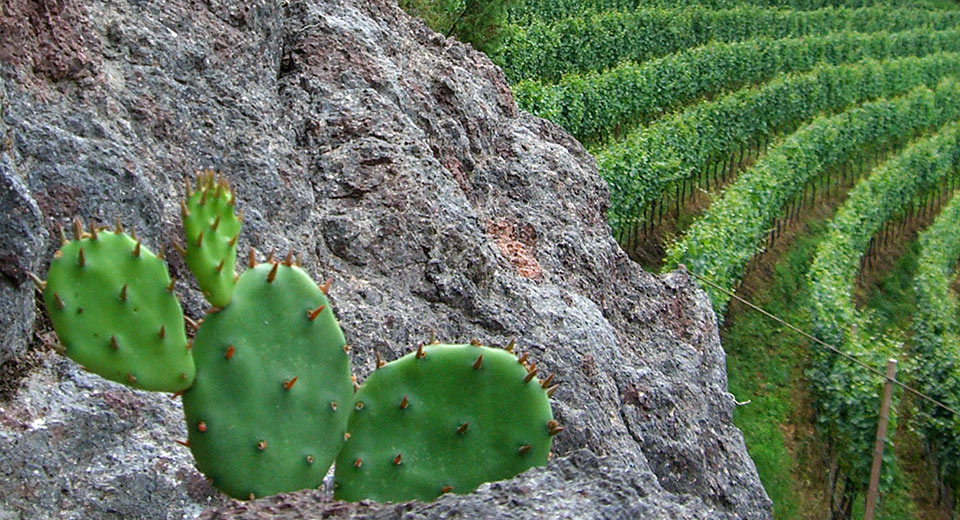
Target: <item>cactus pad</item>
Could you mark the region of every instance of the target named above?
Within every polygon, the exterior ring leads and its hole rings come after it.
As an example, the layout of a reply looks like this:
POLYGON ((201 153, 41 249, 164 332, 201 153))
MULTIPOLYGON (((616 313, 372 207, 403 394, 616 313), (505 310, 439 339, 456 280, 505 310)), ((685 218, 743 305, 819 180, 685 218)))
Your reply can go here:
POLYGON ((114 232, 92 228, 87 234, 76 221, 74 228, 78 239, 63 244, 51 264, 43 295, 46 308, 67 355, 88 369, 108 379, 146 390, 177 392, 189 387, 194 378, 194 366, 185 335, 183 314, 164 263, 143 245, 118 229, 114 232))
POLYGON ((234 497, 244 499, 319 486, 342 444, 354 395, 344 337, 323 293, 304 271, 287 263, 261 264, 244 272, 238 279, 231 303, 220 311, 207 315, 195 336, 194 351, 198 372, 193 386, 182 395, 188 430, 188 444, 200 469, 217 488, 234 497))
POLYGON ((235 197, 223 179, 217 180, 213 171, 204 171, 197 176, 197 190, 190 193, 189 184, 186 200, 181 207, 181 211, 186 242, 185 259, 206 299, 214 306, 224 307, 230 302, 234 286, 237 240, 241 225, 240 218, 234 213, 235 197))
POLYGON ((547 462, 552 436, 562 430, 553 419, 547 394, 535 376, 536 370, 506 350, 472 345, 429 345, 383 366, 372 373, 358 392, 348 428, 349 438, 337 459, 335 478, 336 498, 353 501, 367 499, 382 501, 431 500, 445 492, 468 493, 484 482, 509 478, 533 466, 543 465, 547 462))

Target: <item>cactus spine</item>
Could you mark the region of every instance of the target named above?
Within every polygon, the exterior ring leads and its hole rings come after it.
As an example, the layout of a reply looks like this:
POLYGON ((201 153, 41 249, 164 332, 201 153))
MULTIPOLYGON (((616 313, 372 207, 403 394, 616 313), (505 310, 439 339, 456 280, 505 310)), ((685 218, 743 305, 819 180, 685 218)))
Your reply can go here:
POLYGON ((509 478, 527 469, 547 462, 552 437, 563 429, 554 421, 546 391, 536 377, 537 369, 525 363, 506 350, 473 345, 436 345, 425 346, 376 370, 359 390, 348 428, 349 438, 337 459, 335 479, 335 497, 346 500, 372 499, 378 501, 432 500, 445 492, 468 493, 484 482, 509 478))
POLYGON ((146 390, 175 392, 189 387, 194 378, 194 367, 184 329, 183 313, 164 263, 139 241, 121 231, 119 224, 114 232, 92 226, 85 232, 78 220, 74 224, 75 240, 65 241, 54 256, 43 291, 45 306, 67 356, 104 378, 146 390))
POLYGON ((242 499, 319 486, 343 443, 353 391, 344 338, 326 297, 308 275, 290 263, 259 264, 239 277, 231 304, 205 318, 196 335, 194 349, 198 372, 194 385, 182 395, 189 434, 189 446, 201 471, 211 478, 214 485, 231 496, 242 499))
POLYGON ((199 326, 184 315, 163 261, 133 236, 124 233, 118 222, 115 231, 74 222, 75 240, 64 241, 51 263, 47 282, 29 274, 43 293, 45 307, 68 356, 105 378, 142 389, 182 394, 189 440, 180 442, 191 449, 199 468, 217 488, 236 498, 245 499, 318 486, 336 458, 336 497, 348 500, 431 500, 446 492, 468 493, 483 482, 507 478, 547 461, 552 437, 563 430, 552 417, 549 400, 556 387, 552 375, 539 382, 536 367, 513 355, 513 342, 505 349, 487 348, 474 341, 469 345, 422 345, 413 353, 379 367, 358 391, 352 381, 344 336, 326 298, 329 282, 320 287, 287 256, 283 263, 272 259, 257 266, 252 250, 248 270, 236 278, 234 274, 240 218, 234 211, 235 197, 224 181, 205 170, 181 206, 187 248, 181 250, 205 297, 213 306, 199 326), (184 321, 197 331, 192 350, 184 329, 184 321))
POLYGON ((196 191, 191 191, 188 182, 186 199, 181 204, 181 212, 186 241, 184 256, 189 267, 206 299, 214 306, 224 307, 230 303, 233 289, 238 237, 241 226, 240 217, 234 210, 236 198, 224 179, 217 179, 213 171, 204 171, 197 176, 196 191))

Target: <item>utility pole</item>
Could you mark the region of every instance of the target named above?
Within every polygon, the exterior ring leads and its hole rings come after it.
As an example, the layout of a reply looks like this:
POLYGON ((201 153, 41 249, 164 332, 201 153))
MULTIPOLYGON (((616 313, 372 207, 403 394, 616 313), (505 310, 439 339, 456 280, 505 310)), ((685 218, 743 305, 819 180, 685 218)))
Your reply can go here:
POLYGON ((887 369, 883 393, 874 454, 865 508, 865 520, 873 520, 878 494, 878 488, 887 428, 891 400, 896 371, 897 361, 893 359, 888 359, 887 369))

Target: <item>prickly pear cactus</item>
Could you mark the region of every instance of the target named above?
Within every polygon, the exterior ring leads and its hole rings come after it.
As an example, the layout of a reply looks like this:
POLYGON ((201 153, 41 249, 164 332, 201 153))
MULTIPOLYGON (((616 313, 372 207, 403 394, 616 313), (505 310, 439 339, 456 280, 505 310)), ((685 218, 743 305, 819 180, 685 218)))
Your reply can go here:
POLYGON ((445 492, 468 493, 484 482, 509 478, 533 466, 544 465, 547 461, 552 436, 563 429, 553 420, 547 392, 544 388, 550 381, 538 382, 535 367, 524 363, 507 350, 471 345, 440 345, 420 346, 417 351, 380 367, 370 375, 357 394, 348 429, 349 438, 337 459, 335 477, 335 497, 355 501, 365 499, 381 501, 431 500, 445 492))
POLYGON ((225 180, 216 178, 213 171, 205 171, 197 175, 196 191, 191 191, 188 182, 186 199, 180 206, 186 241, 185 259, 189 268, 194 275, 206 299, 214 306, 225 307, 230 301, 234 286, 237 240, 241 226, 240 217, 234 212, 235 198, 225 180))
POLYGON ((292 265, 288 262, 260 264, 239 276, 231 303, 222 310, 206 316, 195 337, 194 352, 198 372, 193 386, 182 395, 188 430, 188 444, 200 469, 217 488, 236 498, 260 497, 281 492, 318 487, 341 447, 354 395, 344 338, 323 291, 299 268, 292 265))
POLYGON ((84 231, 79 221, 74 221, 75 240, 64 243, 52 261, 46 282, 41 282, 45 306, 67 356, 105 378, 145 390, 176 392, 189 387, 194 377, 194 366, 185 334, 183 313, 164 263, 137 240, 122 232, 118 225, 115 231, 99 229, 92 225, 88 233, 84 231))

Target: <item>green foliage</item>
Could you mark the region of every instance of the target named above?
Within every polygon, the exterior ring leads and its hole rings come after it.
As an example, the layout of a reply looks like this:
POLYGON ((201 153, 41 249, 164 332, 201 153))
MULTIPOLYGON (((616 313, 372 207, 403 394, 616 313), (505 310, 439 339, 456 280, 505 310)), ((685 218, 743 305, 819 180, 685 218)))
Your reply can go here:
MULTIPOLYGON (((821 116, 792 134, 739 176, 689 229, 681 240, 671 245, 667 253, 666 268, 670 269, 681 263, 694 272, 708 277, 723 287, 736 288, 750 259, 759 252, 772 224, 787 204, 801 196, 805 187, 830 175, 838 175, 840 166, 847 165, 886 145, 899 143, 914 136, 916 132, 938 127, 960 117, 960 83, 953 79, 942 81, 933 92, 925 87, 918 87, 900 98, 867 103, 833 116, 821 116)), ((723 316, 729 296, 708 286, 708 291, 718 316, 723 316)))
MULTIPOLYGON (((960 122, 952 122, 932 137, 915 142, 902 153, 879 167, 850 191, 848 198, 831 222, 825 238, 819 245, 808 274, 813 315, 813 329, 819 338, 842 349, 845 353, 875 367, 884 366, 884 358, 897 356, 901 347, 889 336, 871 336, 867 334, 870 317, 858 312, 853 303, 852 292, 861 259, 871 239, 885 222, 917 197, 956 177, 960 168, 960 122)), ((864 490, 869 472, 871 447, 874 441, 881 377, 867 372, 832 353, 820 350, 814 352, 809 374, 817 399, 818 420, 832 442, 839 457, 841 470, 849 477, 855 493, 864 490)), ((892 478, 892 473, 884 471, 884 479, 892 478)))
POLYGON ((379 368, 369 377, 357 394, 348 429, 349 439, 337 459, 335 479, 336 498, 348 500, 371 499, 381 501, 432 500, 444 492, 469 493, 483 482, 508 478, 532 467, 546 464, 552 436, 561 430, 553 419, 547 394, 535 376, 536 370, 505 350, 472 345, 437 345, 428 345, 379 368))
POLYGON ((244 272, 238 280, 232 302, 220 311, 206 316, 193 342, 198 374, 192 387, 182 394, 190 445, 198 467, 220 489, 236 499, 318 487, 341 446, 354 395, 344 337, 325 296, 310 277, 296 266, 277 263, 261 264, 244 272))
POLYGON ((51 263, 43 296, 47 312, 68 356, 83 366, 107 379, 141 389, 174 392, 189 387, 194 378, 194 364, 187 345, 181 306, 172 291, 172 284, 164 263, 137 240, 118 230, 109 231, 91 226, 89 233, 83 232, 79 221, 74 221, 76 239, 63 244, 51 263))
POLYGON ((464 0, 399 0, 399 6, 409 14, 421 18, 430 27, 439 32, 446 34, 454 24, 464 6, 464 0))
POLYGON ((518 0, 465 0, 466 4, 462 14, 451 29, 451 33, 460 40, 471 44, 477 49, 488 54, 494 54, 499 50, 505 35, 507 9, 518 0))
MULTIPOLYGON (((874 520, 898 520, 924 518, 919 513, 916 502, 914 503, 910 494, 913 483, 909 479, 899 467, 890 468, 893 476, 892 481, 893 483, 877 503, 874 515, 874 520)), ((865 501, 866 497, 863 493, 853 505, 850 518, 855 519, 864 518, 865 501)))
POLYGON ((447 36, 453 36, 481 51, 490 54, 497 52, 503 39, 506 22, 507 10, 519 0, 400 0, 399 5, 410 14, 424 19, 428 26, 447 36))
MULTIPOLYGON (((741 309, 722 331, 722 342, 726 352, 730 392, 742 401, 751 400, 750 404, 734 408, 734 423, 743 431, 748 450, 774 507, 774 519, 817 517, 828 500, 821 494, 810 495, 808 488, 823 489, 828 474, 827 461, 821 467, 814 461, 806 460, 804 444, 818 444, 818 438, 804 436, 785 446, 785 432, 792 431, 795 424, 803 425, 804 398, 798 396, 798 390, 809 385, 802 372, 809 351, 820 348, 792 330, 751 309, 741 309), (799 460, 793 456, 799 452, 799 460)), ((751 301, 803 330, 810 329, 809 288, 805 276, 826 223, 821 220, 806 220, 801 224, 804 231, 774 268, 771 282, 749 297, 751 301)), ((909 480, 894 471, 892 481, 879 504, 878 518, 916 518, 915 514, 896 514, 910 509, 909 480)), ((855 508, 852 518, 863 517, 855 508)))
POLYGON ((239 217, 234 213, 235 197, 223 179, 216 179, 214 172, 208 170, 196 176, 197 191, 192 193, 188 190, 186 200, 181 207, 186 243, 186 263, 196 279, 203 294, 213 306, 223 307, 230 303, 234 284, 237 240, 241 226, 239 217))
POLYGON ((584 143, 597 143, 657 118, 701 96, 720 93, 745 85, 768 80, 780 74, 807 70, 819 64, 836 65, 855 62, 868 58, 877 59, 911 56, 922 56, 943 51, 960 52, 960 30, 932 31, 926 29, 917 29, 901 33, 859 33, 845 32, 821 36, 772 40, 764 38, 734 43, 714 42, 639 64, 625 62, 601 73, 567 74, 555 85, 535 80, 525 80, 514 85, 514 93, 520 107, 561 126, 584 143))
POLYGON ((828 236, 818 248, 818 253, 811 267, 809 278, 814 288, 812 300, 815 311, 818 337, 832 344, 841 344, 850 333, 849 326, 855 322, 856 311, 850 296, 861 258, 870 240, 884 222, 920 195, 934 189, 955 176, 960 165, 960 122, 952 122, 932 137, 920 140, 880 167, 851 190, 847 200, 832 222, 828 236))
MULTIPOLYGON (((722 329, 722 342, 726 354, 729 390, 739 401, 751 401, 748 405, 734 408, 734 422, 743 432, 746 445, 765 489, 773 502, 775 519, 799 518, 804 506, 803 495, 794 488, 795 482, 802 482, 806 477, 806 468, 800 467, 793 451, 786 448, 785 432, 791 429, 789 425, 803 409, 802 399, 797 398, 798 390, 808 386, 803 374, 809 341, 792 330, 749 308, 744 309, 722 329)), ((822 221, 808 221, 804 223, 807 232, 799 238, 774 267, 772 280, 766 287, 750 295, 751 301, 803 330, 809 329, 808 288, 804 276, 814 253, 818 235, 824 227, 822 221)), ((816 442, 811 437, 800 442, 816 442)))
POLYGON ((932 353, 940 348, 936 341, 946 339, 946 335, 953 334, 960 329, 960 307, 955 298, 951 296, 949 288, 953 280, 954 269, 960 256, 960 226, 956 226, 960 219, 960 196, 954 196, 950 203, 943 209, 936 220, 920 237, 921 251, 915 283, 917 302, 917 311, 915 319, 916 339, 920 340, 918 353, 924 356, 932 353))
POLYGON ((624 61, 639 62, 713 42, 733 42, 764 38, 774 39, 808 37, 846 31, 869 33, 882 31, 895 32, 923 28, 930 30, 955 29, 960 23, 960 11, 939 11, 915 9, 899 9, 883 6, 862 9, 828 8, 812 11, 798 11, 762 8, 753 6, 740 6, 719 11, 705 7, 692 7, 685 9, 645 9, 629 12, 612 11, 565 19, 554 23, 538 22, 522 29, 513 30, 495 59, 503 68, 511 84, 523 79, 551 82, 558 81, 563 74, 606 70, 624 61))
MULTIPOLYGON (((917 304, 912 341, 918 365, 916 379, 920 391, 956 410, 960 409, 960 322, 960 304, 949 289, 956 276, 956 267, 960 251, 960 194, 956 192, 934 222, 919 238, 920 252, 914 284, 917 304)), ((960 418, 922 400, 918 420, 921 430, 937 455, 940 478, 954 489, 960 488, 960 418)))
MULTIPOLYGON (((915 240, 905 245, 894 265, 880 276, 879 280, 868 288, 868 294, 861 309, 870 316, 868 335, 888 335, 903 343, 915 310, 915 301, 912 282, 916 268, 918 247, 915 240)), ((917 479, 925 480, 931 475, 916 470, 917 456, 921 456, 920 436, 914 433, 915 416, 910 408, 901 403, 900 409, 906 412, 901 420, 908 420, 908 424, 901 426, 896 433, 894 449, 898 465, 892 469, 892 484, 877 503, 876 520, 897 520, 909 518, 921 518, 913 497, 923 493, 919 488, 917 479)), ((915 373, 913 359, 901 357, 897 372, 897 380, 916 388, 912 378, 915 373)), ((862 518, 863 501, 858 498, 853 508, 852 519, 862 518)))
POLYGON ((895 95, 920 85, 935 86, 942 77, 960 72, 960 53, 939 53, 921 58, 912 57, 881 61, 868 60, 856 65, 818 66, 812 72, 786 75, 755 88, 747 88, 713 101, 699 104, 685 111, 641 128, 596 155, 598 168, 611 187, 611 201, 608 216, 616 235, 622 226, 635 220, 650 203, 663 197, 669 188, 696 178, 703 172, 705 165, 726 157, 739 147, 747 147, 755 140, 793 129, 803 121, 822 111, 834 110, 882 96, 895 95))
POLYGON ((912 6, 910 7, 938 8, 953 7, 947 2, 938 2, 934 0, 752 0, 748 1, 740 0, 524 0, 509 11, 510 22, 526 25, 538 20, 548 21, 577 16, 581 16, 594 12, 609 10, 629 11, 657 7, 683 7, 698 6, 715 10, 735 8, 745 4, 760 7, 786 8, 801 11, 833 7, 840 8, 860 8, 874 6, 897 7, 912 6))
MULTIPOLYGON (((850 485, 844 492, 852 496, 866 491, 875 443, 883 377, 873 374, 835 354, 818 349, 813 351, 812 362, 807 374, 812 386, 818 425, 828 440, 837 459, 840 475, 845 476, 850 485)), ((859 361, 873 367, 884 367, 888 358, 898 356, 903 345, 884 336, 849 336, 842 349, 846 354, 859 361)), ((894 458, 892 433, 887 435, 880 483, 882 492, 889 489, 893 479, 894 458)), ((896 432, 898 393, 894 394, 888 431, 896 432)), ((867 317, 859 316, 856 323, 866 328, 867 317)))
MULTIPOLYGON (((896 220, 932 191, 957 181, 957 120, 960 115, 960 83, 950 77, 960 74, 960 12, 952 2, 851 0, 527 0, 510 11, 509 20, 516 25, 495 60, 503 66, 521 108, 557 123, 596 151, 597 165, 611 189, 609 217, 615 236, 622 236, 676 201, 679 222, 685 192, 710 189, 710 169, 722 164, 733 173, 738 151, 763 149, 773 139, 783 139, 740 176, 668 252, 668 269, 678 263, 734 288, 783 210, 806 192, 844 180, 854 164, 869 163, 942 126, 938 136, 917 142, 857 186, 818 247, 812 267, 809 254, 792 275, 797 284, 810 267, 804 287, 784 296, 795 307, 798 293, 807 295, 815 317, 805 308, 786 313, 856 359, 879 368, 902 351, 899 334, 890 334, 876 320, 887 316, 858 310, 853 303, 853 285, 864 251, 884 222, 896 220), (708 100, 670 114, 704 97, 708 100), (731 89, 766 82, 728 94, 731 89)), ((882 380, 832 353, 814 351, 807 374, 813 386, 818 422, 838 465, 844 505, 866 488, 882 380)), ((749 421, 747 439, 769 491, 772 482, 782 515, 797 514, 788 483, 771 477, 792 469, 777 428, 787 415, 790 379, 776 363, 784 357, 778 348, 757 350, 754 343, 742 349, 731 370, 731 389, 745 389, 749 378, 777 380, 786 391, 750 395, 759 406, 736 410, 738 421, 749 421)), ((919 371, 929 393, 960 407, 958 308, 946 290, 958 257, 959 229, 939 232, 952 244, 935 277, 922 269, 918 278, 933 282, 926 308, 931 326, 917 324, 917 351, 934 352, 919 371)), ((944 479, 960 487, 960 427, 953 418, 929 406, 921 414, 924 431, 939 452, 944 479)), ((892 487, 898 475, 888 441, 883 477, 886 517, 913 516, 908 493, 892 487)), ((745 334, 778 345, 783 332, 761 327, 745 334)), ((728 297, 708 289, 722 316, 728 297)), ((904 309, 891 299, 883 310, 904 316, 904 309)), ((660 239, 659 229, 637 241, 660 239)), ((960 215, 946 217, 955 228, 960 215)))
POLYGON ((591 12, 609 10, 619 10, 628 11, 633 10, 642 4, 644 0, 521 0, 508 12, 508 19, 513 23, 525 25, 542 20, 556 20, 574 16, 587 14, 591 12))

